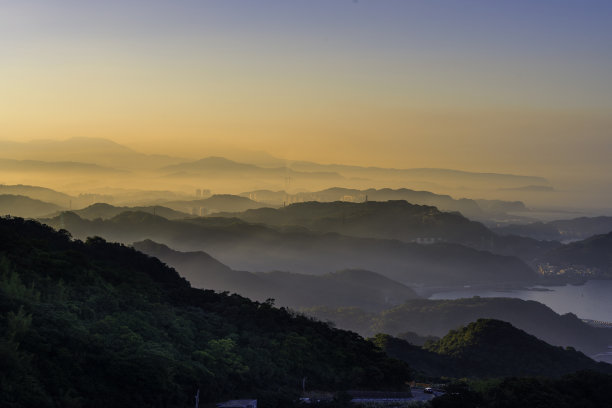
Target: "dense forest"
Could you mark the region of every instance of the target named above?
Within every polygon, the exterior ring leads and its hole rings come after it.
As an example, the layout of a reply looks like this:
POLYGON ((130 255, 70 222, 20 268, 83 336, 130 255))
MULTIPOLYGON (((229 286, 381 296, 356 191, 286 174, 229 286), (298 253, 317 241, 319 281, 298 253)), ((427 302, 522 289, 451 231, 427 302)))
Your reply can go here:
POLYGON ((110 244, 99 238, 73 240, 68 233, 18 218, 1 218, 0 224, 0 407, 46 407, 63 406, 80 407, 138 406, 167 407, 191 405, 196 390, 200 389, 202 401, 216 401, 226 398, 257 397, 264 406, 285 406, 297 397, 305 377, 308 389, 337 390, 351 388, 374 389, 400 389, 412 375, 406 364, 387 357, 371 343, 350 332, 337 329, 281 308, 276 308, 269 302, 258 303, 239 296, 191 288, 187 281, 156 259, 119 244, 110 244))

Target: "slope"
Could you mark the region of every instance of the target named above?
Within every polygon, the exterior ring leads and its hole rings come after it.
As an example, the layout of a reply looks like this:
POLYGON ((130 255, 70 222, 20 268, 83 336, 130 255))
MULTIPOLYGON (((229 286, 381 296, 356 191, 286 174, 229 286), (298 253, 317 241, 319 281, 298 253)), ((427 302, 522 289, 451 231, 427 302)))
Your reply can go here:
POLYGON ((503 321, 492 319, 479 319, 463 327, 450 331, 441 339, 427 343, 423 348, 398 338, 384 334, 378 334, 370 340, 390 356, 410 363, 420 377, 438 378, 444 376, 459 378, 482 378, 515 376, 535 376, 556 377, 582 370, 592 370, 612 374, 612 365, 605 363, 598 363, 571 348, 555 347, 503 321))
POLYGON ((330 390, 358 387, 373 388, 401 388, 409 375, 406 365, 388 358, 354 333, 333 329, 324 324, 274 307, 269 303, 256 303, 236 295, 230 296, 193 288, 173 270, 158 261, 123 245, 108 243, 97 237, 84 242, 71 240, 65 232, 56 232, 33 221, 1 218, 0 223, 0 397, 0 406, 28 407, 81 406, 99 407, 118 406, 182 407, 189 405, 198 388, 202 402, 232 397, 256 396, 264 406, 284 406, 300 392, 297 386, 305 375, 312 387, 330 390))

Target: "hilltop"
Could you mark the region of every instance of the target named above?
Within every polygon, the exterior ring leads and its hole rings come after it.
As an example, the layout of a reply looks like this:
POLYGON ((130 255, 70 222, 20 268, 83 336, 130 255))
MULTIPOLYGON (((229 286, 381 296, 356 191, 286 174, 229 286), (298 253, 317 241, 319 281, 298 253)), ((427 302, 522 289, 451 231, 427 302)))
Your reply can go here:
POLYGON ((449 331, 442 339, 428 342, 423 348, 413 345, 404 340, 387 335, 378 334, 371 340, 390 356, 410 362, 412 367, 423 376, 432 377, 448 376, 458 378, 470 377, 474 378, 539 376, 556 377, 582 370, 594 370, 612 375, 612 364, 598 363, 572 348, 555 347, 503 321, 492 319, 479 319, 462 327, 449 331))

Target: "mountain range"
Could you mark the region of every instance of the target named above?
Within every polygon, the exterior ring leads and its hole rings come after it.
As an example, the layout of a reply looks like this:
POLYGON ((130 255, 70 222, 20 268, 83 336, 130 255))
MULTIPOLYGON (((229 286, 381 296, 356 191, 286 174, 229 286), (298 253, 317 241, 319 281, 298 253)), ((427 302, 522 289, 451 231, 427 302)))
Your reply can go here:
MULTIPOLYGON (((90 189, 82 192, 95 193, 110 185, 133 189, 141 187, 145 181, 156 190, 175 189, 183 194, 193 192, 196 188, 213 190, 217 193, 235 193, 242 191, 286 189, 297 195, 299 191, 315 191, 340 186, 362 190, 375 187, 388 187, 403 188, 407 186, 443 193, 478 195, 482 192, 490 201, 495 201, 503 191, 499 188, 514 188, 527 185, 547 187, 550 183, 542 177, 445 169, 411 168, 401 169, 374 167, 337 165, 290 161, 259 152, 246 152, 239 149, 222 149, 224 157, 220 157, 214 149, 202 152, 199 158, 187 158, 145 154, 107 139, 78 137, 64 140, 37 140, 26 142, 0 141, 0 174, 15 184, 45 184, 52 187, 90 189), (61 180, 45 178, 45 172, 72 172, 72 177, 80 179, 78 183, 62 184, 61 180), (102 183, 99 177, 101 172, 105 172, 112 183, 102 183)), ((440 202, 419 202, 408 197, 384 198, 386 199, 406 199, 414 203, 435 205, 444 210, 460 210, 458 205, 453 208, 447 208, 440 202)), ((501 194, 521 196, 524 192, 517 190, 501 194)), ((477 215, 468 211, 472 204, 466 203, 464 215, 477 215)), ((506 204, 506 209, 523 209, 506 204)))
POLYGON ((402 200, 391 201, 343 202, 310 202, 298 203, 276 209, 264 208, 249 210, 240 213, 216 214, 218 216, 235 217, 250 223, 279 227, 300 226, 319 233, 339 233, 343 235, 366 238, 395 239, 407 242, 429 243, 438 242, 451 242, 502 255, 517 256, 529 263, 551 249, 561 246, 557 241, 545 242, 526 237, 497 235, 481 223, 470 220, 459 213, 441 211, 432 206, 412 204, 402 200))
POLYGON ((139 251, 155 257, 175 269, 195 287, 233 292, 254 300, 263 301, 274 299, 277 305, 296 309, 324 305, 335 307, 358 306, 368 310, 380 310, 403 303, 405 300, 418 298, 417 294, 410 288, 376 273, 363 270, 347 270, 319 275, 309 275, 278 271, 262 273, 255 273, 233 270, 202 251, 192 252, 181 252, 173 250, 164 245, 148 240, 134 243, 133 247, 139 251))
POLYGON ((518 258, 498 255, 450 243, 437 243, 429 245, 402 242, 397 240, 351 237, 333 233, 315 233, 300 227, 289 227, 285 229, 275 229, 261 225, 247 223, 236 218, 209 217, 180 220, 170 220, 147 213, 130 211, 107 220, 86 220, 73 213, 67 212, 44 222, 56 228, 66 229, 79 239, 95 235, 127 244, 148 239, 161 243, 180 251, 204 251, 233 269, 253 271, 272 271, 277 270, 319 275, 323 273, 347 269, 363 269, 376 272, 406 285, 416 284, 463 285, 467 283, 524 284, 536 281, 535 272, 518 258))

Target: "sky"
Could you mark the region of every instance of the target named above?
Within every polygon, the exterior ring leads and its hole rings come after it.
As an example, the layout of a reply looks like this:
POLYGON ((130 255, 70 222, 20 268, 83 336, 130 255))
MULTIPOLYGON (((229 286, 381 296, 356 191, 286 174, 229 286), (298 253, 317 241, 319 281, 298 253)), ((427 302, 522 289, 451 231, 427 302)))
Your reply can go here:
POLYGON ((286 159, 394 167, 436 167, 549 176, 561 174, 595 176, 607 181, 612 167, 612 67, 612 1, 366 0, 123 1, 16 1, 0 0, 0 140, 65 139, 71 137, 104 137, 148 153, 167 153, 204 158, 217 148, 230 145, 269 152, 286 159))

